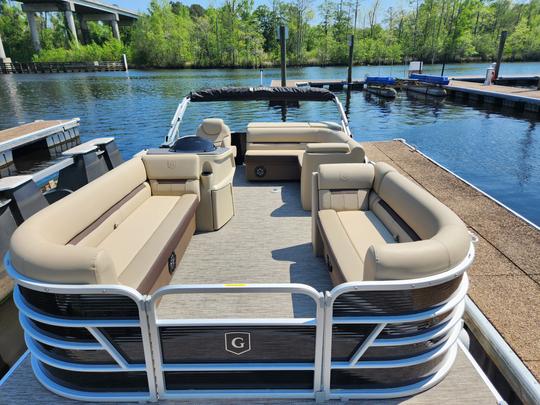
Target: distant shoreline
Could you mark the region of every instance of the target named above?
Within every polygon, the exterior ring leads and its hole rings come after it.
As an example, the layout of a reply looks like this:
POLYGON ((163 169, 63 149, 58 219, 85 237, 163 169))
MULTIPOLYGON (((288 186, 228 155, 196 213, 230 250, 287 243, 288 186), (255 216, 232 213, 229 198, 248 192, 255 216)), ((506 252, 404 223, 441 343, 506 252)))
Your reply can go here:
MULTIPOLYGON (((134 63, 130 63, 128 60, 129 69, 146 70, 161 70, 194 69, 198 70, 211 69, 222 69, 226 70, 245 69, 250 69, 254 70, 263 69, 272 69, 279 68, 281 64, 266 63, 258 66, 248 65, 238 65, 234 66, 222 65, 203 65, 189 64, 173 66, 165 66, 141 65, 134 63)), ((320 68, 345 67, 349 66, 345 63, 339 63, 325 64, 315 63, 293 64, 287 63, 287 68, 297 68, 318 67, 320 68)), ((445 65, 457 65, 480 64, 485 63, 487 65, 496 62, 491 60, 469 60, 471 61, 453 62, 446 62, 445 65)), ((409 62, 405 62, 401 63, 362 64, 357 63, 353 64, 353 67, 401 66, 407 66, 409 62)), ((540 60, 520 61, 503 61, 502 64, 535 63, 540 63, 540 60)), ((424 62, 424 67, 430 66, 443 65, 443 62, 428 63, 424 62)), ((540 68, 538 73, 540 74, 540 68)))

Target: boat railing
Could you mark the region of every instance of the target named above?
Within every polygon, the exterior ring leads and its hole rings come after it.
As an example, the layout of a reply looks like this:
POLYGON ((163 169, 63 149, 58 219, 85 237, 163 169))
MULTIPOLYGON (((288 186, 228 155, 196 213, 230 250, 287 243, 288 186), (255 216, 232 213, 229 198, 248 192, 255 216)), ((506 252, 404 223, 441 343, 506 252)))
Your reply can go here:
MULTIPOLYGON (((312 398, 322 400, 344 398, 389 398, 415 394, 433 386, 447 374, 457 353, 457 339, 462 329, 462 318, 468 283, 466 271, 475 256, 472 244, 469 253, 460 265, 442 274, 413 280, 345 283, 324 294, 305 284, 255 284, 171 285, 163 287, 149 295, 142 295, 132 288, 116 285, 63 285, 38 282, 19 273, 11 264, 9 253, 5 256, 5 268, 17 284, 14 295, 36 376, 50 391, 78 400, 151 401, 158 399, 225 398, 312 398), (240 295, 286 294, 307 296, 315 310, 307 317, 242 318, 190 319, 179 315, 159 314, 162 303, 169 298, 175 306, 178 299, 190 300, 198 294, 231 295, 243 305, 249 305, 240 295)), ((278 314, 278 308, 269 307, 269 315, 278 314)))
POLYGON ((474 259, 474 248, 472 242, 467 256, 457 267, 442 274, 413 280, 355 282, 343 283, 325 294, 325 330, 323 364, 323 386, 325 390, 325 397, 330 399, 347 398, 381 399, 415 394, 435 385, 444 377, 453 363, 456 354, 457 340, 463 325, 462 319, 469 282, 465 272, 474 259), (356 345, 350 345, 351 350, 343 350, 348 344, 344 338, 352 334, 357 337, 356 345))
POLYGON ((98 400, 117 401, 121 400, 145 401, 157 399, 148 321, 145 297, 132 288, 119 285, 68 285, 41 283, 21 275, 13 268, 8 252, 3 262, 9 275, 17 281, 13 293, 14 301, 19 311, 20 322, 25 332, 25 342, 32 355, 32 368, 39 381, 53 392, 72 399, 91 401, 98 400), (119 392, 118 385, 127 388, 119 392))
POLYGON ((259 398, 263 397, 280 398, 313 398, 321 389, 321 379, 323 344, 324 296, 313 288, 302 284, 233 284, 229 285, 170 285, 157 290, 148 300, 148 311, 155 364, 157 389, 160 398, 171 399, 210 398, 259 398), (157 304, 165 295, 208 294, 285 294, 305 295, 314 302, 314 317, 302 318, 259 318, 253 319, 239 318, 207 319, 162 319, 158 317, 157 304))

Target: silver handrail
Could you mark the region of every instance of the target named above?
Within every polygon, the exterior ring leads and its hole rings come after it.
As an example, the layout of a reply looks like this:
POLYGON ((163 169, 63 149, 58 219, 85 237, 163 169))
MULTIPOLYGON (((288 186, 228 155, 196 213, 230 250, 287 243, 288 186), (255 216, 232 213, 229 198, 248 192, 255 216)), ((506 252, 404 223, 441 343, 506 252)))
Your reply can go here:
MULTIPOLYGON (((171 391, 166 388, 164 376, 164 371, 177 371, 196 370, 200 371, 233 370, 313 370, 314 374, 313 383, 313 390, 295 390, 296 394, 291 390, 275 390, 257 390, 235 394, 233 390, 227 390, 227 397, 240 398, 250 397, 255 398, 267 395, 271 391, 273 399, 277 396, 314 398, 321 389, 322 356, 323 350, 324 295, 306 284, 234 284, 188 285, 171 285, 163 287, 152 294, 147 301, 147 308, 152 342, 156 342, 153 346, 156 382, 159 397, 167 399, 210 398, 216 395, 216 391, 189 390, 185 392, 171 391), (162 352, 159 328, 163 326, 175 326, 179 324, 173 320, 160 320, 157 313, 157 304, 165 295, 180 294, 198 294, 210 293, 219 294, 242 293, 281 293, 300 294, 310 297, 316 305, 315 318, 305 319, 307 325, 315 323, 316 331, 314 361, 313 365, 297 363, 258 363, 238 364, 234 363, 204 364, 164 364, 162 352)), ((272 318, 260 320, 237 318, 239 319, 227 319, 227 323, 237 326, 250 326, 255 324, 260 325, 268 325, 283 324, 290 325, 299 324, 295 318, 278 319, 272 318)), ((200 326, 217 326, 223 324, 223 319, 195 319, 187 322, 195 322, 200 326)))

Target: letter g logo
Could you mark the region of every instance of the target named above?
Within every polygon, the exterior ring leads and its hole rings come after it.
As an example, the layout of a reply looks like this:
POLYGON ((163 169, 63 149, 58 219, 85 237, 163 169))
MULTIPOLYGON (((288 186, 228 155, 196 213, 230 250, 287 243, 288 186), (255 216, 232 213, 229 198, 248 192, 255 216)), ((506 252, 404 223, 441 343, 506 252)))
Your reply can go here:
POLYGON ((250 333, 244 332, 226 332, 225 335, 225 349, 226 351, 236 355, 240 355, 247 352, 251 350, 250 333))

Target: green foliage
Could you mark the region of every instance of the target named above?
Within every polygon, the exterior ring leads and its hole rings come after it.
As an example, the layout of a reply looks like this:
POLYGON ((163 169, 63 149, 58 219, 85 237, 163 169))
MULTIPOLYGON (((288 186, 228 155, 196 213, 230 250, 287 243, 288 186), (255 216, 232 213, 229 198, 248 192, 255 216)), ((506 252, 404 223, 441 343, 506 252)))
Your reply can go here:
POLYGON ((11 6, 4 0, 0 0, 0 34, 7 56, 11 57, 15 61, 19 60, 26 61, 30 60, 32 56, 32 48, 28 26, 25 15, 19 7, 11 6))
POLYGON ((43 50, 32 59, 36 62, 77 62, 108 61, 120 61, 123 53, 127 52, 122 42, 116 39, 110 39, 102 45, 94 43, 87 45, 78 45, 72 44, 69 49, 63 48, 55 48, 43 50))
MULTIPOLYGON (((364 3, 353 0, 321 0, 315 9, 313 0, 276 0, 254 7, 254 0, 219 0, 207 3, 209 7, 205 8, 198 4, 186 5, 181 1, 152 0, 146 13, 130 28, 122 28, 123 46, 112 38, 112 33, 108 24, 88 22, 91 44, 77 47, 69 43, 62 15, 57 13, 40 13, 38 20, 43 50, 34 60, 80 60, 119 59, 122 52, 126 52, 134 63, 142 66, 173 67, 195 66, 210 67, 260 66, 279 63, 279 45, 276 33, 280 24, 288 27, 287 54, 288 64, 347 64, 349 51, 348 39, 351 34, 355 35, 354 62, 364 64, 395 64, 414 59, 428 63, 457 61, 492 60, 496 57, 500 33, 505 30, 509 33, 504 55, 507 60, 540 60, 540 0, 409 0, 407 9, 391 7, 381 10, 381 0, 373 0, 368 9, 364 3)), ((0 0, 0 31, 8 55, 20 60, 29 60, 32 56, 26 17, 20 8, 5 0, 0 0)))
POLYGON ((164 0, 152 0, 147 14, 143 15, 136 23, 132 30, 132 41, 131 54, 136 63, 161 67, 178 66, 184 66, 193 59, 193 47, 190 41, 190 34, 194 29, 193 21, 189 15, 189 9, 181 4, 173 11, 173 7, 164 0))

